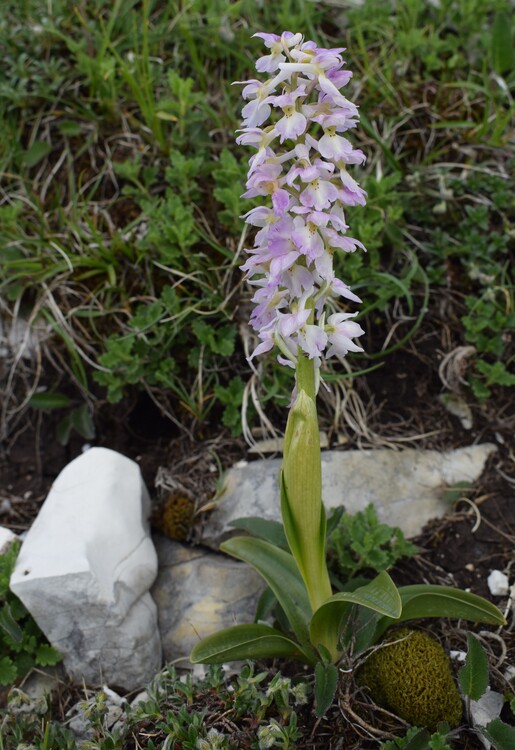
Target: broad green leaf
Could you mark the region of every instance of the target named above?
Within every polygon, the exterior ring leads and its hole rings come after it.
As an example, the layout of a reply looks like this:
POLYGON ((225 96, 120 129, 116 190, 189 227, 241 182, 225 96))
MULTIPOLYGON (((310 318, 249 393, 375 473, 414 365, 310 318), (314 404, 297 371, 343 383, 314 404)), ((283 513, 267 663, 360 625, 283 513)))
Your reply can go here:
POLYGON ((461 689, 466 696, 473 700, 479 700, 487 689, 489 678, 488 661, 487 656, 482 646, 476 637, 472 633, 467 633, 467 641, 468 647, 466 659, 463 667, 459 670, 458 677, 461 689))
POLYGON ((399 619, 401 612, 401 600, 397 588, 388 574, 383 570, 378 576, 369 583, 353 591, 345 591, 337 593, 328 599, 314 614, 310 626, 310 636, 312 644, 316 647, 321 644, 328 648, 334 660, 338 659, 338 647, 344 620, 350 609, 350 605, 357 605, 374 611, 391 619, 399 619))
POLYGON ((249 537, 235 537, 228 540, 221 545, 221 550, 247 563, 256 569, 265 580, 275 595, 286 615, 293 631, 301 644, 309 648, 308 624, 311 617, 311 610, 305 586, 299 573, 294 560, 290 554, 262 540, 249 537))
MULTIPOLYGON (((419 584, 398 588, 402 603, 402 614, 395 622, 403 622, 408 620, 440 617, 462 619, 474 622, 481 622, 496 625, 505 625, 506 621, 503 615, 497 607, 487 600, 472 593, 453 588, 429 584, 419 584)), ((383 617, 378 623, 375 635, 376 640, 393 624, 390 617, 383 617)))
POLYGON ((29 167, 34 167, 51 152, 51 145, 45 141, 34 141, 28 150, 24 152, 23 157, 22 157, 25 164, 29 167))
POLYGON ((325 664, 318 662, 315 667, 315 687, 314 691, 315 701, 315 713, 318 718, 322 717, 330 707, 334 699, 338 682, 338 669, 332 664, 325 664))
POLYGON ((33 394, 29 400, 28 405, 34 409, 49 410, 63 408, 69 405, 71 401, 69 397, 61 393, 55 392, 42 392, 33 394))
POLYGON ((453 588, 435 585, 423 584, 401 587, 399 591, 402 602, 402 614, 399 621, 432 617, 460 618, 475 622, 482 622, 495 625, 505 625, 506 621, 503 615, 497 607, 487 600, 472 593, 453 588))
MULTIPOLYGON (((352 612, 352 620, 349 621, 343 632, 343 641, 346 646, 352 646, 353 655, 356 656, 372 646, 378 641, 378 623, 383 620, 387 619, 392 624, 392 619, 382 617, 376 612, 362 607, 352 612)), ((381 629, 380 633, 384 632, 381 629)))
POLYGON ((513 750, 515 747, 515 728, 505 723, 500 719, 493 719, 481 732, 492 744, 495 750, 513 750))
POLYGON ((205 638, 195 645, 190 654, 190 660, 194 663, 217 664, 238 660, 283 657, 291 657, 311 664, 311 655, 306 654, 300 646, 277 630, 264 624, 249 624, 229 627, 205 638))
POLYGON ((264 540, 277 547, 289 552, 288 545, 282 524, 276 521, 264 519, 260 517, 252 516, 233 520, 229 525, 242 530, 247 531, 253 535, 264 540))

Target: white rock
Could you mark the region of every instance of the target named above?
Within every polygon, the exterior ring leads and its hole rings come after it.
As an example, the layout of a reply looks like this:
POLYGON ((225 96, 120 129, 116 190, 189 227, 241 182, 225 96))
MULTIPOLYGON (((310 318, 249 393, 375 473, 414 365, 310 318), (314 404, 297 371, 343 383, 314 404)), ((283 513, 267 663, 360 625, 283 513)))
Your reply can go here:
POLYGON ((159 607, 159 623, 166 663, 176 661, 187 667, 187 657, 198 640, 223 628, 242 623, 253 622, 257 601, 265 586, 263 579, 248 565, 223 555, 198 547, 192 548, 155 534, 155 542, 159 558, 159 573, 151 592, 159 607))
POLYGON ((0 526, 0 555, 5 554, 12 542, 17 539, 17 536, 9 529, 0 526))
MULTIPOLYGON (((406 449, 398 452, 385 449, 361 451, 322 451, 323 498, 327 510, 343 504, 349 513, 355 513, 373 502, 381 521, 401 528, 408 537, 415 536, 430 519, 445 515, 450 509, 444 495, 445 488, 464 481, 472 483, 480 476, 487 459, 497 448, 491 444, 482 444, 443 453, 431 450, 406 449)), ((216 509, 208 519, 202 541, 216 550, 221 542, 235 531, 228 524, 237 517, 258 516, 266 519, 280 520, 278 478, 281 459, 265 459, 233 467, 225 476, 224 489, 216 509)))
POLYGON ((91 684, 107 683, 130 689, 142 686, 154 676, 161 664, 161 648, 157 622, 157 608, 148 591, 157 574, 157 556, 148 530, 149 497, 137 464, 119 453, 103 448, 92 448, 67 465, 56 480, 37 518, 23 543, 10 584, 12 590, 20 598, 54 647, 62 653, 66 670, 73 679, 91 684))
POLYGON ((509 579, 504 572, 497 570, 492 570, 487 579, 487 584, 491 594, 494 596, 507 596, 509 589, 509 579))
MULTIPOLYGON (((473 727, 476 728, 486 727, 490 722, 499 717, 504 703, 504 696, 498 692, 488 689, 478 701, 470 700, 470 714, 473 727)), ((478 732, 478 736, 487 750, 491 748, 491 743, 478 732)))

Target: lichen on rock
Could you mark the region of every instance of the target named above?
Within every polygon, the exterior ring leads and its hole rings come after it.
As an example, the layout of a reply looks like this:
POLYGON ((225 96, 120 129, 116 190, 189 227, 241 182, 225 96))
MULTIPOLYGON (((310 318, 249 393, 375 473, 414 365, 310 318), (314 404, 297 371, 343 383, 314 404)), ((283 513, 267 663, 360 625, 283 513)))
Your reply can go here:
POLYGON ((381 647, 372 653, 357 673, 357 680, 359 684, 367 687, 376 703, 382 705, 413 725, 435 730, 440 722, 447 721, 452 728, 460 723, 462 715, 462 701, 451 672, 450 661, 444 649, 435 639, 423 632, 404 628, 394 632, 381 647))

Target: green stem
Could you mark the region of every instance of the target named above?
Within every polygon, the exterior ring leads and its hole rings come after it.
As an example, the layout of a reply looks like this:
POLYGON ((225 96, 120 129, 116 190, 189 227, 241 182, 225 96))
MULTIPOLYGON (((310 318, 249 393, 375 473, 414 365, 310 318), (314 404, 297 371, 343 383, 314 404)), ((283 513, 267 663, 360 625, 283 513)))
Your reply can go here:
POLYGON ((304 390, 308 396, 314 400, 316 400, 316 388, 315 367, 314 360, 308 358, 299 353, 296 370, 296 377, 297 391, 304 390))
POLYGON ((284 527, 289 546, 305 584, 313 612, 317 610, 332 594, 325 558, 326 522, 322 499, 322 489, 320 441, 316 408, 316 370, 314 362, 299 351, 296 369, 297 396, 289 414, 286 430, 282 470, 281 509, 284 527))

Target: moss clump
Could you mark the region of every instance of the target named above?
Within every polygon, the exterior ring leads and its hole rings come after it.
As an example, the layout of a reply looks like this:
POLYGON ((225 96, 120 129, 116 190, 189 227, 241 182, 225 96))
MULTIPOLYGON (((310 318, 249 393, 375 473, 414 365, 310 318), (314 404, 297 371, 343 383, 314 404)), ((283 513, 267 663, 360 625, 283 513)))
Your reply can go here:
POLYGON ((357 679, 359 683, 368 687, 374 700, 413 725, 435 730, 439 722, 446 721, 452 727, 458 726, 462 717, 462 702, 451 672, 449 659, 442 646, 435 640, 423 632, 406 629, 402 629, 395 632, 388 640, 384 646, 373 653, 358 672, 357 679))
POLYGON ((171 494, 154 515, 152 519, 152 525, 162 533, 173 540, 182 541, 187 541, 194 520, 195 510, 195 505, 194 501, 188 498, 171 494))

